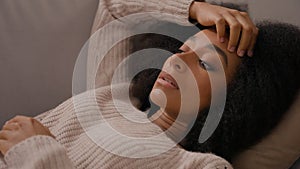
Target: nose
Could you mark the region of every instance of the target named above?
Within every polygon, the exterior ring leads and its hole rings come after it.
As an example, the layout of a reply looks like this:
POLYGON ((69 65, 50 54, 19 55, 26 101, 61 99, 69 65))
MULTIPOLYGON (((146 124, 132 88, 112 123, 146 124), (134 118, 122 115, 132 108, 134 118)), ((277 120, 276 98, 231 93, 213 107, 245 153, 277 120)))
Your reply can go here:
POLYGON ((187 66, 185 62, 177 55, 176 54, 174 55, 169 58, 170 60, 169 65, 170 63, 170 67, 171 67, 178 72, 185 72, 187 68, 187 66))

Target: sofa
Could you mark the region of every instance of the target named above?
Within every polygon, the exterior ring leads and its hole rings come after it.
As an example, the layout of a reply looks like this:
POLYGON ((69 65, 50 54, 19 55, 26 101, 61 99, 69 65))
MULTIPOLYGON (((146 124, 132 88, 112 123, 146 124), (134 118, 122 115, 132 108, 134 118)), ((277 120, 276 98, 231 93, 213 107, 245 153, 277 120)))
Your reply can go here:
MULTIPOLYGON (((0 125, 2 126, 4 122, 18 114, 29 116, 34 116, 55 107, 60 103, 72 96, 72 78, 74 66, 77 58, 82 47, 89 37, 97 8, 98 0, 0 0, 0 75, 1 79, 0 88, 0 125)), ((268 18, 275 19, 300 25, 297 15, 300 2, 291 0, 270 3, 270 1, 264 0, 257 2, 249 1, 248 4, 250 15, 256 20, 268 18), (269 10, 265 10, 267 5, 269 10)), ((300 108, 298 103, 293 107, 298 114, 290 115, 287 120, 281 123, 282 126, 288 126, 292 129, 296 127, 290 124, 289 119, 299 119, 300 108)), ((247 160, 247 153, 251 153, 252 150, 246 153, 241 157, 240 161, 247 160)), ((296 150, 299 150, 299 137, 295 139, 296 150)), ((300 166, 299 162, 294 164, 294 169, 299 168, 300 166)), ((285 138, 293 138, 293 136, 287 134, 285 138)), ((241 0, 233 2, 246 2, 241 0)), ((283 130, 279 126, 278 131, 283 130)), ((267 139, 273 140, 273 137, 267 139)), ((294 130, 298 131, 299 127, 294 130)))

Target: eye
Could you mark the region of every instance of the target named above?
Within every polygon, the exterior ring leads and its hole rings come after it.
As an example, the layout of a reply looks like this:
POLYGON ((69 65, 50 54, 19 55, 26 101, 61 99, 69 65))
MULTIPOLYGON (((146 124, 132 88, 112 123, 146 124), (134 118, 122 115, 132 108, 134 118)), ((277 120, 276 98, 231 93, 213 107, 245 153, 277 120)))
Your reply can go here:
POLYGON ((198 62, 200 67, 207 71, 214 71, 215 65, 212 59, 212 57, 213 57, 211 53, 204 53, 201 58, 198 58, 198 62))
POLYGON ((200 67, 204 69, 205 70, 207 70, 208 66, 205 62, 200 59, 199 58, 199 63, 200 67))
POLYGON ((184 53, 184 51, 180 49, 177 49, 173 52, 176 53, 184 53))

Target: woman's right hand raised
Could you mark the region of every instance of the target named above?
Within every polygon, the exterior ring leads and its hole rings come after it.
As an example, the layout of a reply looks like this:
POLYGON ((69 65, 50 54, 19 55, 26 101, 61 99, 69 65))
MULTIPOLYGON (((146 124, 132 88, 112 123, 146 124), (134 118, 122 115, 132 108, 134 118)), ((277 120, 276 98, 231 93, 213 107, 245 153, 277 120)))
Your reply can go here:
POLYGON ((197 22, 204 26, 211 26, 216 25, 216 28, 219 40, 224 43, 225 31, 227 25, 230 29, 230 34, 228 46, 228 50, 231 52, 237 51, 237 56, 244 56, 246 53, 249 57, 253 55, 253 50, 256 40, 258 33, 258 29, 252 21, 248 14, 246 12, 242 12, 237 10, 223 7, 222 6, 214 5, 204 2, 193 2, 190 7, 189 15, 191 19, 197 20, 197 22))

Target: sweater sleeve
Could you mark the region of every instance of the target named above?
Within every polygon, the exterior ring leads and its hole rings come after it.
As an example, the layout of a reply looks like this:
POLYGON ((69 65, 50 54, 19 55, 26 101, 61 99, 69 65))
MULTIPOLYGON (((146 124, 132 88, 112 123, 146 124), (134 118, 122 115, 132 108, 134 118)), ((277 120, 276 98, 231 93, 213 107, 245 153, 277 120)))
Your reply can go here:
POLYGON ((74 169, 72 163, 68 157, 64 147, 61 145, 54 139, 51 137, 38 135, 40 136, 34 136, 27 139, 19 143, 13 147, 5 154, 4 158, 6 162, 8 168, 37 169, 49 169, 47 168, 56 169, 62 169, 60 168, 69 169, 74 169))
MULTIPOLYGON (((95 35, 94 33, 109 23, 116 20, 121 22, 119 23, 125 23, 132 22, 130 25, 134 26, 144 21, 167 21, 183 25, 192 25, 189 21, 189 8, 193 1, 194 0, 122 0, 99 0, 98 8, 94 20, 91 32, 91 35, 95 35), (132 17, 122 18, 122 17, 143 12, 145 14, 132 17), (168 14, 162 16, 159 14, 168 14)), ((114 30, 103 30, 102 34, 100 33, 93 37, 101 37, 100 43, 97 38, 91 38, 89 41, 89 45, 87 63, 87 88, 92 89, 110 84, 113 73, 115 69, 124 58, 126 56, 128 56, 130 46, 128 40, 118 44, 106 54, 106 53, 102 54, 101 51, 102 51, 106 52, 105 44, 109 49, 114 46, 108 45, 113 37, 111 36, 118 36, 124 33, 124 28, 120 28, 120 31, 112 32, 105 32, 108 31, 115 31, 119 25, 118 24, 113 26, 114 30), (99 64, 99 56, 103 56, 105 54, 105 58, 99 64), (101 45, 101 50, 99 48, 99 42, 101 45)))
MULTIPOLYGON (((120 19, 122 17, 132 14, 147 12, 153 12, 159 14, 159 13, 164 14, 168 14, 173 16, 172 18, 168 17, 168 18, 157 16, 148 16, 163 21, 167 21, 172 22, 183 25, 190 26, 191 24, 189 21, 189 11, 190 7, 194 0, 136 0, 99 0, 99 3, 97 11, 95 15, 93 25, 91 31, 91 35, 99 29, 108 23, 116 19, 120 19)), ((205 0, 200 0, 203 1, 205 0)))
POLYGON ((41 121, 51 113, 53 109, 49 110, 38 115, 34 117, 36 120, 41 121))
POLYGON ((5 163, 3 155, 0 153, 0 169, 6 169, 7 167, 5 163))
MULTIPOLYGON (((194 0, 169 0, 165 1, 161 0, 125 0, 127 1, 121 0, 105 0, 104 2, 107 7, 109 11, 115 18, 119 18, 128 15, 137 13, 148 12, 154 12, 161 13, 170 14, 174 16, 180 20, 173 21, 179 24, 183 24, 185 25, 189 24, 188 17, 189 19, 189 10, 190 6, 193 1, 194 0)), ((164 18, 160 18, 158 19, 164 20, 164 18)))
POLYGON ((188 152, 183 156, 185 160, 185 163, 183 167, 181 168, 197 169, 201 168, 202 169, 233 169, 233 168, 229 162, 228 162, 224 159, 220 157, 210 153, 204 153, 192 152, 188 152), (188 155, 188 156, 186 155, 187 153, 188 155))

